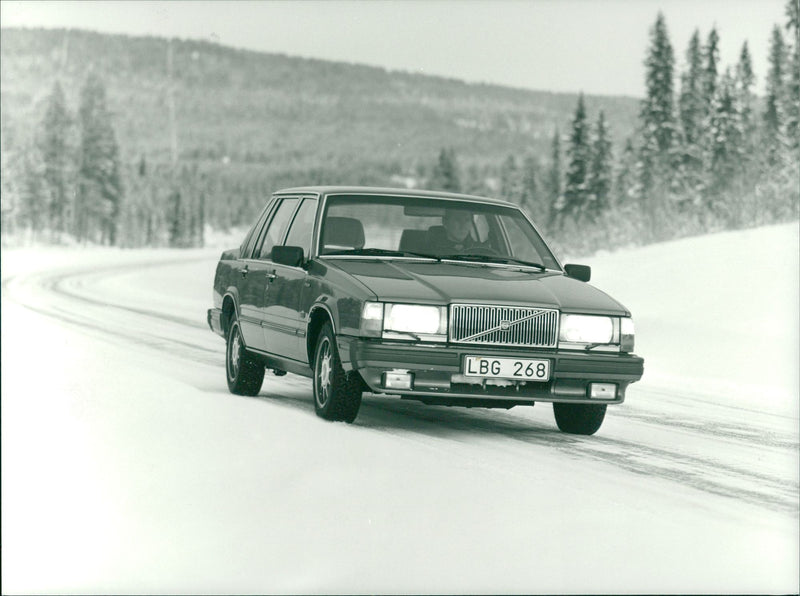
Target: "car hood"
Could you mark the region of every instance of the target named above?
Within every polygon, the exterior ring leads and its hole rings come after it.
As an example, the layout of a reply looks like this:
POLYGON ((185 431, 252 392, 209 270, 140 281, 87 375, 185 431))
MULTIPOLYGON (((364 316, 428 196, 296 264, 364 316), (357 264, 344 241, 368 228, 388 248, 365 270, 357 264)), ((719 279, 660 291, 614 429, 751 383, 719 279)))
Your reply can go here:
POLYGON ((559 272, 542 272, 510 266, 499 267, 473 263, 449 263, 395 260, 325 259, 328 263, 334 265, 359 281, 382 301, 393 302, 416 302, 433 304, 466 303, 530 305, 558 308, 563 311, 603 314, 630 315, 629 311, 621 304, 603 292, 586 283, 570 278, 559 272))

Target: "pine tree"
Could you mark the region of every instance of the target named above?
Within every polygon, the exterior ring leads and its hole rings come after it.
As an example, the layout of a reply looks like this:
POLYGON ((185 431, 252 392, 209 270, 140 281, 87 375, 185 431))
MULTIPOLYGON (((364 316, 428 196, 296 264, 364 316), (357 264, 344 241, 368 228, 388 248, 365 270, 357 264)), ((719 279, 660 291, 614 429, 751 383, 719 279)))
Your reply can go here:
POLYGON ((786 11, 787 20, 786 28, 789 32, 790 48, 789 71, 786 82, 785 104, 786 120, 786 134, 790 147, 795 153, 795 160, 800 162, 800 0, 787 0, 786 11))
POLYGON ((20 221, 22 168, 21 157, 14 129, 12 125, 9 110, 4 109, 0 111, 0 238, 4 239, 16 233, 20 221))
POLYGON ((787 0, 785 10, 787 20, 786 25, 787 30, 793 33, 795 48, 799 42, 800 44, 800 2, 797 0, 787 0))
POLYGON ((575 217, 582 215, 586 211, 588 200, 588 179, 591 160, 590 134, 582 92, 579 96, 572 124, 572 131, 570 137, 570 143, 567 149, 568 164, 565 181, 564 194, 564 203, 561 211, 563 215, 569 215, 575 217))
POLYGON ((96 239, 112 245, 116 244, 122 197, 122 190, 119 160, 119 150, 106 103, 105 87, 97 75, 91 72, 81 92, 80 118, 81 136, 78 194, 75 211, 77 237, 81 240, 96 239))
POLYGON ((675 131, 674 99, 673 86, 674 53, 669 39, 663 14, 659 13, 655 24, 651 30, 651 42, 645 62, 646 70, 646 97, 643 101, 640 112, 643 133, 645 137, 653 137, 658 157, 666 162, 673 147, 675 131))
POLYGON ((752 62, 747 42, 745 41, 741 50, 739 60, 736 67, 736 84, 742 112, 742 120, 746 130, 749 130, 753 124, 752 117, 754 99, 752 88, 755 82, 755 76, 753 71, 752 62))
POLYGON ((776 166, 782 159, 782 152, 785 145, 784 130, 784 96, 785 92, 784 81, 786 66, 786 49, 780 29, 777 25, 773 29, 770 46, 769 59, 769 68, 767 79, 765 109, 763 118, 764 126, 764 143, 766 150, 767 165, 776 166))
POLYGON ((674 56, 663 15, 659 13, 656 22, 650 31, 651 41, 645 62, 646 70, 646 96, 642 103, 640 111, 640 129, 639 158, 637 164, 637 181, 635 194, 641 199, 647 199, 653 223, 658 221, 655 213, 656 205, 666 200, 676 185, 675 168, 680 164, 680 158, 676 153, 678 146, 677 126, 675 118, 673 82, 674 56))
POLYGON ((539 191, 539 181, 538 166, 535 158, 528 154, 523 161, 521 176, 521 191, 520 206, 527 211, 534 220, 542 224, 546 223, 548 214, 548 205, 539 191))
POLYGON ((696 143, 700 134, 704 109, 703 104, 702 84, 703 82, 702 55, 700 46, 699 31, 695 29, 686 52, 686 68, 681 77, 681 89, 679 99, 679 109, 682 133, 684 145, 690 147, 696 143))
POLYGON ((615 205, 625 207, 630 204, 633 197, 636 181, 635 177, 637 158, 632 139, 628 137, 617 165, 614 186, 615 205))
POLYGON ((587 211, 591 217, 596 217, 608 209, 610 205, 610 195, 612 183, 612 154, 611 143, 608 126, 606 122, 604 112, 600 110, 594 136, 592 143, 590 168, 588 178, 588 200, 587 211))
POLYGON ((39 234, 46 224, 47 202, 46 193, 43 182, 44 176, 44 166, 39 153, 32 147, 27 147, 22 156, 22 182, 20 190, 20 215, 26 226, 32 233, 34 238, 38 238, 39 234))
POLYGON ((732 224, 741 214, 736 212, 732 205, 731 189, 735 187, 741 175, 741 167, 744 150, 744 130, 738 105, 734 79, 729 70, 721 79, 712 106, 709 125, 709 141, 706 160, 708 181, 707 194, 711 202, 712 210, 726 218, 732 224))
POLYGON ((500 187, 500 194, 503 199, 516 204, 520 204, 521 196, 521 182, 515 155, 509 155, 503 163, 501 168, 500 187))
POLYGON ((460 192, 460 183, 456 158, 454 149, 441 149, 437 163, 434 168, 430 184, 432 188, 447 191, 456 192, 460 192))
POLYGON ((703 52, 701 48, 699 31, 695 30, 686 52, 686 67, 681 76, 681 90, 679 98, 679 109, 681 125, 681 135, 680 158, 674 179, 679 188, 677 194, 681 198, 678 203, 683 210, 688 209, 691 204, 697 204, 702 183, 704 133, 707 114, 707 108, 704 92, 705 73, 703 69, 703 52))
POLYGON ((705 46, 703 52, 703 59, 704 63, 702 77, 702 94, 704 101, 704 113, 707 118, 710 115, 713 101, 716 95, 719 59, 719 36, 715 26, 710 32, 705 46))
POLYGON ((56 82, 48 99, 48 106, 42 123, 41 140, 39 144, 44 168, 43 176, 44 190, 47 198, 46 211, 49 227, 56 232, 65 232, 70 203, 71 169, 72 158, 70 151, 71 118, 68 113, 63 90, 59 82, 56 82))
POLYGON ((185 245, 184 240, 186 233, 185 229, 184 210, 182 195, 181 190, 176 188, 170 194, 167 201, 168 209, 167 221, 168 223, 168 241, 170 247, 181 247, 185 245))
POLYGON ((557 227, 560 223, 560 219, 559 215, 563 207, 562 180, 561 150, 560 143, 560 134, 558 128, 556 128, 553 135, 551 147, 551 162, 547 180, 547 199, 549 203, 548 218, 548 223, 550 227, 557 227))

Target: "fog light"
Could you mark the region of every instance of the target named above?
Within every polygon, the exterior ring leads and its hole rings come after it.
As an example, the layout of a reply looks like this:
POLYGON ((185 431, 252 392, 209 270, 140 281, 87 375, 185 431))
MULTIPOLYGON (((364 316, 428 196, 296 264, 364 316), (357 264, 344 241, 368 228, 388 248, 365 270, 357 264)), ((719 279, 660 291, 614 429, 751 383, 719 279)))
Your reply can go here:
POLYGON ((412 389, 413 383, 413 373, 406 371, 392 371, 383 373, 383 387, 389 389, 412 389))
POLYGON ((592 399, 616 399, 616 385, 608 383, 591 383, 590 386, 589 397, 592 399))

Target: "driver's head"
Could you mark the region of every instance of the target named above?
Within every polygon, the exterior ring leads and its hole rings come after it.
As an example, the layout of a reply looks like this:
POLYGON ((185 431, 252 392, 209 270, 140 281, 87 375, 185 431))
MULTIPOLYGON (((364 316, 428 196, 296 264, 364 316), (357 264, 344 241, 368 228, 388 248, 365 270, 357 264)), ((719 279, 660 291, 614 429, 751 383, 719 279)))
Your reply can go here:
POLYGON ((472 216, 468 211, 449 209, 445 211, 442 222, 448 237, 452 240, 461 242, 465 240, 469 234, 473 222, 472 216))

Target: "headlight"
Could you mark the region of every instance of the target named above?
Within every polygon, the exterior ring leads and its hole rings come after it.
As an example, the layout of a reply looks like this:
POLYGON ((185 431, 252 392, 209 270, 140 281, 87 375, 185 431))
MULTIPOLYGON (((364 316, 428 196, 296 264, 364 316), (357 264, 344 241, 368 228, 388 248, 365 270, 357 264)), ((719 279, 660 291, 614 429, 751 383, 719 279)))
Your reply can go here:
POLYGON ((635 333, 633 320, 628 317, 623 317, 621 320, 621 329, 620 348, 622 352, 632 352, 634 348, 635 333))
POLYGON ((384 317, 384 331, 392 331, 419 334, 441 334, 446 333, 446 316, 442 307, 404 304, 387 304, 384 317))
POLYGON ((421 305, 366 302, 362 311, 361 332, 362 336, 381 337, 392 339, 435 341, 446 341, 447 327, 447 312, 445 307, 421 305))
POLYGON ((580 343, 603 344, 611 343, 613 338, 614 326, 611 317, 600 316, 565 314, 561 314, 559 340, 565 342, 580 343))

